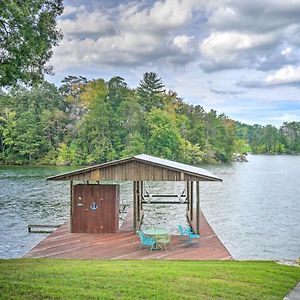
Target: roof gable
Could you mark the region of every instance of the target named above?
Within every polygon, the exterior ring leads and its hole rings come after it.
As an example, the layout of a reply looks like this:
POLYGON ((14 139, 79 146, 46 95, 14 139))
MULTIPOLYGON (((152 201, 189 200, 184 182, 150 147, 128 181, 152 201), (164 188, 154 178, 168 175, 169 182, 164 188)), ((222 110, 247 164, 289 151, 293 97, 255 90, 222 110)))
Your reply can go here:
POLYGON ((130 181, 222 181, 222 179, 212 174, 208 171, 204 169, 181 163, 159 158, 144 154, 109 162, 93 166, 70 172, 47 178, 47 180, 84 180, 107 181, 111 180, 130 181))

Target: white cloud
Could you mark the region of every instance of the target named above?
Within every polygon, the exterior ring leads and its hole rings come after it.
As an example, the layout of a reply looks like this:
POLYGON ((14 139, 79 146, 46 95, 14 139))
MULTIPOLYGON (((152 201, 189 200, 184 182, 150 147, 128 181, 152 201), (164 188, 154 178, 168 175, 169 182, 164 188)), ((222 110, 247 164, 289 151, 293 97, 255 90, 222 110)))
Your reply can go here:
POLYGON ((200 64, 205 71, 216 71, 224 69, 232 69, 241 68, 270 70, 278 68, 284 65, 293 63, 300 58, 292 55, 281 55, 282 47, 289 48, 294 48, 295 45, 300 45, 299 31, 300 27, 300 0, 294 0, 287 1, 275 0, 251 1, 227 0, 229 1, 219 1, 211 11, 207 18, 208 36, 202 41, 200 41, 200 49, 205 59, 205 63, 200 64))
POLYGON ((292 52, 292 48, 288 47, 287 47, 281 51, 281 55, 288 57, 290 57, 290 56, 292 52))
POLYGON ((215 30, 229 31, 235 29, 245 32, 260 33, 281 30, 290 25, 295 23, 299 23, 300 5, 300 0, 290 0, 286 1, 278 0, 250 1, 230 0, 228 1, 219 2, 211 14, 208 21, 209 25, 215 30))
POLYGON ((58 25, 62 30, 66 38, 87 38, 91 36, 94 37, 111 34, 113 34, 114 30, 114 26, 113 22, 108 19, 106 15, 99 11, 91 12, 84 10, 77 10, 76 15, 74 18, 65 19, 61 19, 58 21, 58 25))
MULTIPOLYGON (((92 6, 87 2, 78 7, 67 5, 63 16, 58 22, 63 31, 66 39, 77 41, 77 47, 81 48, 96 44, 98 49, 92 46, 85 49, 84 56, 100 57, 99 61, 92 60, 95 65, 114 65, 120 62, 132 65, 135 61, 138 66, 149 63, 160 63, 175 67, 198 60, 202 69, 210 72, 225 69, 257 69, 268 70, 277 69, 287 64, 298 63, 300 54, 294 43, 296 43, 300 25, 299 14, 299 1, 287 1, 284 5, 278 0, 255 1, 219 0, 184 0, 138 1, 114 1, 115 5, 105 5, 100 1, 92 6), (108 59, 101 54, 109 51, 111 55, 108 59), (84 39, 93 39, 94 43, 83 42, 84 39), (286 53, 289 48, 293 49, 292 53, 286 53), (199 44, 199 53, 196 49, 199 44), (124 61, 130 57, 129 62, 124 61), (111 57, 116 59, 112 62, 111 57)), ((81 64, 81 51, 75 50, 76 56, 70 47, 68 55, 72 56, 77 64, 81 64)), ((55 51, 55 56, 60 55, 61 51, 55 51)), ((63 60, 63 58, 55 58, 54 61, 63 60)))
POLYGON ((199 8, 201 2, 194 0, 167 0, 165 1, 156 1, 153 5, 145 7, 143 2, 132 2, 108 9, 103 8, 90 11, 88 6, 75 7, 67 6, 66 14, 72 14, 72 17, 61 18, 58 23, 64 34, 65 38, 59 47, 54 49, 54 55, 51 62, 56 68, 61 70, 69 65, 76 66, 110 66, 123 65, 140 66, 144 64, 159 63, 163 62, 166 66, 181 65, 193 60, 193 55, 195 48, 192 44, 193 36, 176 33, 192 21, 194 10, 199 8))
POLYGON ((121 35, 102 37, 95 40, 90 38, 81 40, 64 40, 59 47, 55 49, 55 55, 53 59, 54 64, 56 65, 58 69, 65 68, 70 65, 74 66, 91 65, 97 66, 104 65, 128 65, 137 64, 144 61, 144 57, 155 51, 159 51, 159 48, 155 47, 155 45, 159 45, 159 40, 155 40, 155 37, 148 35, 142 35, 138 38, 134 35, 130 33, 126 33, 121 35))
POLYGON ((182 35, 178 35, 173 38, 173 44, 183 52, 187 53, 188 52, 192 52, 193 50, 192 46, 191 45, 191 41, 194 40, 195 37, 193 36, 182 35))
POLYGON ((164 1, 156 1, 152 7, 148 7, 138 11, 138 7, 128 6, 128 12, 126 7, 122 12, 121 26, 134 31, 156 31, 177 29, 177 28, 186 24, 187 23, 192 21, 193 13, 195 9, 200 7, 203 1, 189 0, 168 0, 164 1))
POLYGON ((85 11, 86 9, 87 8, 83 5, 79 6, 71 6, 67 5, 66 7, 65 5, 63 12, 62 17, 66 17, 71 15, 74 14, 85 11))
POLYGON ((199 49, 206 62, 201 66, 206 70, 217 70, 231 68, 242 68, 244 67, 253 68, 255 64, 263 63, 265 59, 261 52, 265 51, 273 46, 276 39, 276 34, 267 34, 263 35, 253 34, 243 34, 236 31, 234 32, 213 32, 199 44, 199 49), (253 56, 253 52, 258 53, 253 56))
POLYGON ((278 70, 274 73, 269 75, 263 79, 264 84, 272 86, 276 85, 295 84, 296 84, 300 85, 300 67, 295 67, 290 65, 282 68, 278 70))

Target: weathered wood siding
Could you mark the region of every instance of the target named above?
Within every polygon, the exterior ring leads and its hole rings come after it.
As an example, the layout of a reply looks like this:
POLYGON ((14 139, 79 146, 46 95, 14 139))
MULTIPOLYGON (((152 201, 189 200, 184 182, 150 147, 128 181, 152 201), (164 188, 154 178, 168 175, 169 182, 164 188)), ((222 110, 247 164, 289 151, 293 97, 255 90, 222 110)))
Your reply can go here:
POLYGON ((75 174, 62 176, 57 180, 80 180, 87 181, 91 180, 96 181, 115 181, 119 180, 128 181, 209 181, 210 179, 203 176, 203 177, 191 174, 181 171, 170 168, 160 166, 153 164, 145 163, 137 161, 126 161, 121 163, 112 165, 104 166, 98 169, 88 170, 82 172, 79 174, 75 174))
POLYGON ((81 233, 114 233, 118 231, 119 227, 119 185, 99 185, 93 184, 91 185, 79 184, 74 186, 74 197, 73 197, 71 221, 72 225, 72 232, 81 233), (95 209, 91 209, 91 204, 95 204, 95 209))

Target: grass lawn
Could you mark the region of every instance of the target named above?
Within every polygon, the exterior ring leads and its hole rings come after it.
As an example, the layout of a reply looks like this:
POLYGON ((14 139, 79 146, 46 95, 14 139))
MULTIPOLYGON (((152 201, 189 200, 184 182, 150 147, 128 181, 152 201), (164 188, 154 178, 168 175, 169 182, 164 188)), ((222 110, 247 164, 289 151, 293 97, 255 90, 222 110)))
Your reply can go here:
POLYGON ((125 261, 79 260, 21 259, 0 260, 0 299, 165 299, 277 299, 282 299, 300 280, 300 268, 280 265, 273 262, 203 261, 125 261))

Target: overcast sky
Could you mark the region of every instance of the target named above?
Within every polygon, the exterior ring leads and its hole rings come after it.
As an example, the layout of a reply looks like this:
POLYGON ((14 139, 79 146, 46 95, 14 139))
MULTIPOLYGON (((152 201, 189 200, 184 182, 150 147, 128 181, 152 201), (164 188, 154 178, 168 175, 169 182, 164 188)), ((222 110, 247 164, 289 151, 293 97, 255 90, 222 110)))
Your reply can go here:
POLYGON ((64 33, 64 39, 54 51, 50 64, 54 65, 55 76, 47 79, 58 84, 66 75, 81 75, 89 78, 103 78, 107 80, 114 76, 122 76, 131 87, 136 87, 145 72, 153 71, 159 74, 168 89, 174 90, 188 103, 202 105, 206 110, 214 109, 236 120, 250 124, 272 124, 279 126, 285 121, 300 121, 300 0, 240 0, 232 1, 204 0, 126 1, 106 0, 98 1, 66 0, 64 12, 57 23, 64 33))

